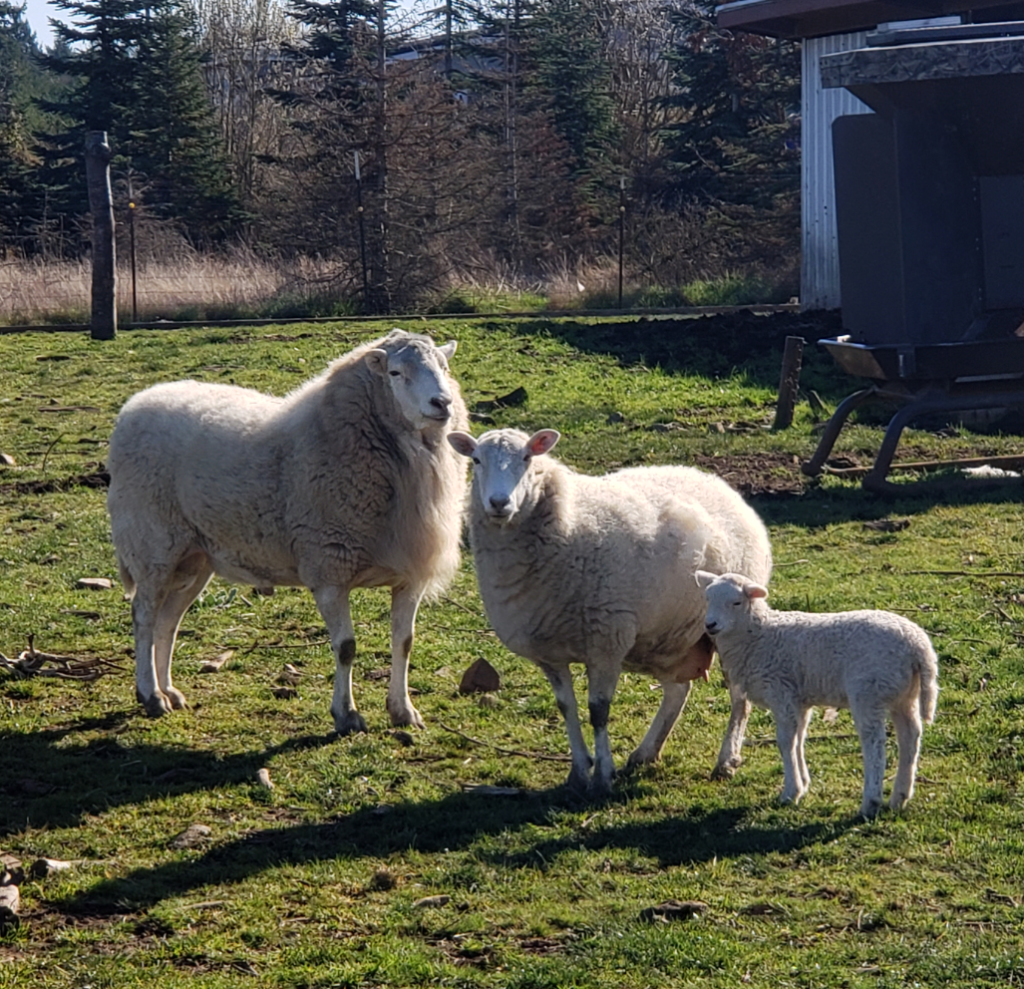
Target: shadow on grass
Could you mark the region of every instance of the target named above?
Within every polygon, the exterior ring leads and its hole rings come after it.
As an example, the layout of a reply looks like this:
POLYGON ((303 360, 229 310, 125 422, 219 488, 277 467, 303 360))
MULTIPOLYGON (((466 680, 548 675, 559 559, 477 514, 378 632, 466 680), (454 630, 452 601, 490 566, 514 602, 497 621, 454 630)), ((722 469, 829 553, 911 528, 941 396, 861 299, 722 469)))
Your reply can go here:
MULTIPOLYGON (((566 794, 559 789, 512 800, 496 800, 457 793, 439 800, 397 805, 385 815, 370 807, 325 823, 272 827, 213 847, 199 857, 138 869, 123 877, 107 880, 54 905, 71 914, 105 915, 146 910, 162 901, 216 885, 237 883, 276 867, 342 859, 379 861, 395 853, 412 850, 426 854, 465 849, 487 835, 513 834, 523 827, 548 824, 551 812, 564 806, 566 794)), ((504 869, 546 869, 561 853, 575 850, 628 849, 656 858, 663 867, 792 850, 834 837, 856 820, 786 826, 757 827, 747 824, 744 809, 695 810, 682 817, 666 816, 653 823, 625 823, 544 840, 511 854, 484 848, 476 856, 504 869)))
MULTIPOLYGON (((515 324, 511 330, 525 336, 546 335, 562 341, 583 353, 605 354, 616 358, 622 366, 659 367, 670 374, 683 372, 713 378, 744 372, 751 382, 774 388, 778 386, 782 355, 786 336, 800 336, 805 339, 802 387, 812 388, 831 400, 838 400, 855 389, 855 380, 837 369, 831 357, 815 344, 819 340, 843 333, 838 312, 777 313, 758 315, 746 309, 731 313, 684 319, 665 318, 607 322, 581 320, 530 320, 515 324)), ((492 328, 508 332, 508 324, 492 324, 492 328)))

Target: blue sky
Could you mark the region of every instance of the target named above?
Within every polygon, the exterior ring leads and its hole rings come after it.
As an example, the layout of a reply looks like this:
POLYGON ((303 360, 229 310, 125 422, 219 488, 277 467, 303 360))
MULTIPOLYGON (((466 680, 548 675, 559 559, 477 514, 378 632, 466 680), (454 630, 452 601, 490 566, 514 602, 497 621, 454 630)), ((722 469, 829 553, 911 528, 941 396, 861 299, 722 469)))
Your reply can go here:
POLYGON ((52 42, 52 32, 49 26, 48 18, 56 18, 67 22, 69 18, 67 13, 59 10, 43 0, 27 0, 26 16, 29 23, 36 35, 38 41, 41 46, 46 47, 52 42))

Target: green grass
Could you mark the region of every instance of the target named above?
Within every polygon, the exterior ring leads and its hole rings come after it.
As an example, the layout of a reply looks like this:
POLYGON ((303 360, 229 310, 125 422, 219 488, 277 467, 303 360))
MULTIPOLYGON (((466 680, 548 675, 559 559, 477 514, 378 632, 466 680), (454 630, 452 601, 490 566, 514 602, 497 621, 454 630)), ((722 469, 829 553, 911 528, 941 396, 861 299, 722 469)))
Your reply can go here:
MULTIPOLYGON (((388 594, 356 594, 357 697, 370 733, 341 740, 330 735, 331 660, 309 592, 286 588, 267 598, 215 581, 184 621, 174 672, 193 707, 154 722, 132 700, 130 609, 120 593, 79 590, 78 577, 116 575, 101 489, 44 485, 96 471, 116 412, 128 395, 152 382, 190 376, 285 392, 362 339, 388 329, 307 326, 125 333, 102 345, 77 334, 0 336, 0 447, 19 463, 0 472, 0 651, 15 656, 32 636, 42 651, 119 660, 126 669, 91 684, 0 674, 0 848, 29 862, 40 855, 74 861, 72 870, 22 885, 23 925, 0 938, 0 987, 412 987, 803 987, 1006 986, 1024 983, 1024 654, 1024 511, 1014 486, 878 502, 851 483, 826 478, 799 495, 755 500, 771 531, 778 565, 771 585, 774 606, 816 610, 883 606, 910 615, 932 634, 941 662, 939 718, 925 731, 918 793, 904 814, 859 821, 860 756, 849 715, 813 724, 808 749, 813 789, 799 808, 780 807, 781 766, 768 714, 754 712, 743 766, 728 784, 708 779, 729 712, 719 673, 697 686, 659 764, 619 779, 613 799, 591 806, 560 792, 568 746, 550 690, 532 665, 509 654, 488 630, 468 558, 444 598, 421 609, 410 682, 428 726, 405 748, 385 716, 388 594), (463 669, 482 655, 500 671, 503 689, 485 702, 456 690, 463 669), (644 923, 643 909, 669 898, 703 900, 709 907, 698 920, 644 923), (462 791, 475 783, 525 788, 523 797, 490 797, 462 791), (286 663, 302 673, 293 699, 273 695, 286 663), (196 847, 176 848, 173 839, 193 822, 211 829, 196 847), (903 532, 878 532, 863 523, 890 515, 911 521, 903 532), (235 656, 218 674, 200 674, 201 663, 230 648, 235 656), (413 906, 436 894, 451 897, 443 906, 413 906), (276 786, 269 792, 255 778, 265 766, 276 786)), ((526 387, 526 403, 488 413, 496 425, 561 429, 560 457, 588 473, 625 465, 764 455, 808 456, 815 444, 812 410, 801 402, 792 431, 770 433, 780 351, 706 336, 701 320, 668 330, 546 320, 474 322, 440 318, 410 327, 461 342, 452 366, 471 405, 526 387)), ((657 705, 650 679, 626 674, 612 709, 612 741, 620 763, 642 735, 657 705)), ((905 446, 916 458, 1018 451, 1020 437, 908 430, 905 446)), ((808 352, 803 382, 833 406, 854 384, 808 352)), ((881 420, 868 419, 845 430, 836 451, 860 458, 878 447, 881 420)))

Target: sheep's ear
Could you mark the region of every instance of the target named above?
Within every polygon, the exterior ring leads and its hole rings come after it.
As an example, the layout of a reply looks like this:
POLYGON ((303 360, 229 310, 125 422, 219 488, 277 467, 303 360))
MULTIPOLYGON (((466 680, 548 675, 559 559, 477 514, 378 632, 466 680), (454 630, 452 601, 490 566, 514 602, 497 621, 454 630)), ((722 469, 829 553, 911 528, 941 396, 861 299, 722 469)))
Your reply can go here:
POLYGON ((550 452, 555 446, 560 438, 560 433, 552 429, 543 429, 536 432, 527 442, 525 446, 527 457, 539 456, 550 452))
POLYGON ((447 434, 447 440, 451 447, 458 453, 466 457, 472 457, 477 447, 477 442, 470 434, 459 431, 453 431, 447 434))
POLYGON ((365 358, 367 364, 372 371, 382 376, 387 373, 387 367, 388 355, 386 351, 380 348, 369 350, 366 354, 365 358))
POLYGON ((746 596, 751 599, 763 599, 768 597, 768 590, 763 586, 752 582, 744 585, 743 591, 746 596))
POLYGON ((704 590, 715 580, 716 575, 710 572, 702 570, 697 570, 695 573, 696 582, 701 589, 704 590))
POLYGON ((457 341, 452 340, 442 346, 437 348, 445 358, 449 362, 457 350, 457 341))

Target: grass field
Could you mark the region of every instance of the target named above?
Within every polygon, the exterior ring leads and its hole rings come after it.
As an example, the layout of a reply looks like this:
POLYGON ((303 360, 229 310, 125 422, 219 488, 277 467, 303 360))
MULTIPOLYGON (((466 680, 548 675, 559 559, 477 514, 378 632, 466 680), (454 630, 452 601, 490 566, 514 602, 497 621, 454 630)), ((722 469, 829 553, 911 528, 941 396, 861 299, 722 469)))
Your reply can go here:
MULTIPOLYGON (((22 925, 0 936, 0 988, 445 987, 968 987, 1024 985, 1024 515, 1018 483, 878 501, 850 482, 827 478, 796 493, 752 498, 774 537, 773 605, 810 610, 881 606, 911 616, 932 635, 941 660, 939 718, 925 731, 917 796, 904 813, 859 821, 860 752, 848 713, 812 723, 808 752, 813 788, 799 807, 780 807, 781 765, 767 713, 751 717, 744 764, 730 783, 708 779, 729 711, 719 672, 697 686, 659 764, 619 778, 612 800, 589 805, 558 789, 569 769, 562 721, 542 675, 497 642, 480 607, 469 557, 444 598, 421 609, 410 680, 428 727, 409 738, 391 731, 385 713, 388 593, 357 593, 356 697, 371 730, 342 740, 330 734, 331 659, 309 592, 281 588, 271 598, 215 581, 185 617, 174 673, 192 708, 152 721, 133 703, 129 606, 118 588, 102 488, 80 483, 99 471, 114 415, 129 394, 156 381, 192 376, 284 393, 380 327, 298 326, 127 332, 102 345, 77 334, 0 336, 0 447, 17 465, 0 469, 0 651, 11 658, 27 647, 121 665, 92 684, 0 672, 0 850, 29 863, 41 856, 70 861, 71 869, 21 885, 22 925), (479 656, 492 662, 503 682, 494 695, 460 695, 460 674, 479 656), (650 920, 646 909, 670 899, 706 904, 691 920, 650 920), (112 578, 113 590, 79 589, 81 577, 112 578), (200 673, 203 662, 232 652, 218 672, 200 673), (883 519, 906 520, 905 527, 868 527, 883 519)), ((540 320, 476 322, 447 319, 406 326, 461 343, 452 365, 470 405, 526 388, 526 402, 488 412, 495 425, 560 429, 559 457, 588 473, 631 464, 699 461, 725 470, 767 456, 783 474, 814 449, 813 411, 802 401, 792 430, 770 433, 781 353, 771 333, 755 345, 706 320, 667 329, 540 320)), ((914 458, 1020 452, 1020 436, 937 427, 907 432, 905 448, 914 458)), ((644 732, 658 703, 652 680, 626 674, 612 707, 611 740, 620 764, 644 732)), ((809 351, 802 382, 832 406, 855 385, 809 351)), ((881 418, 845 430, 835 452, 864 461, 881 439, 881 418)))

